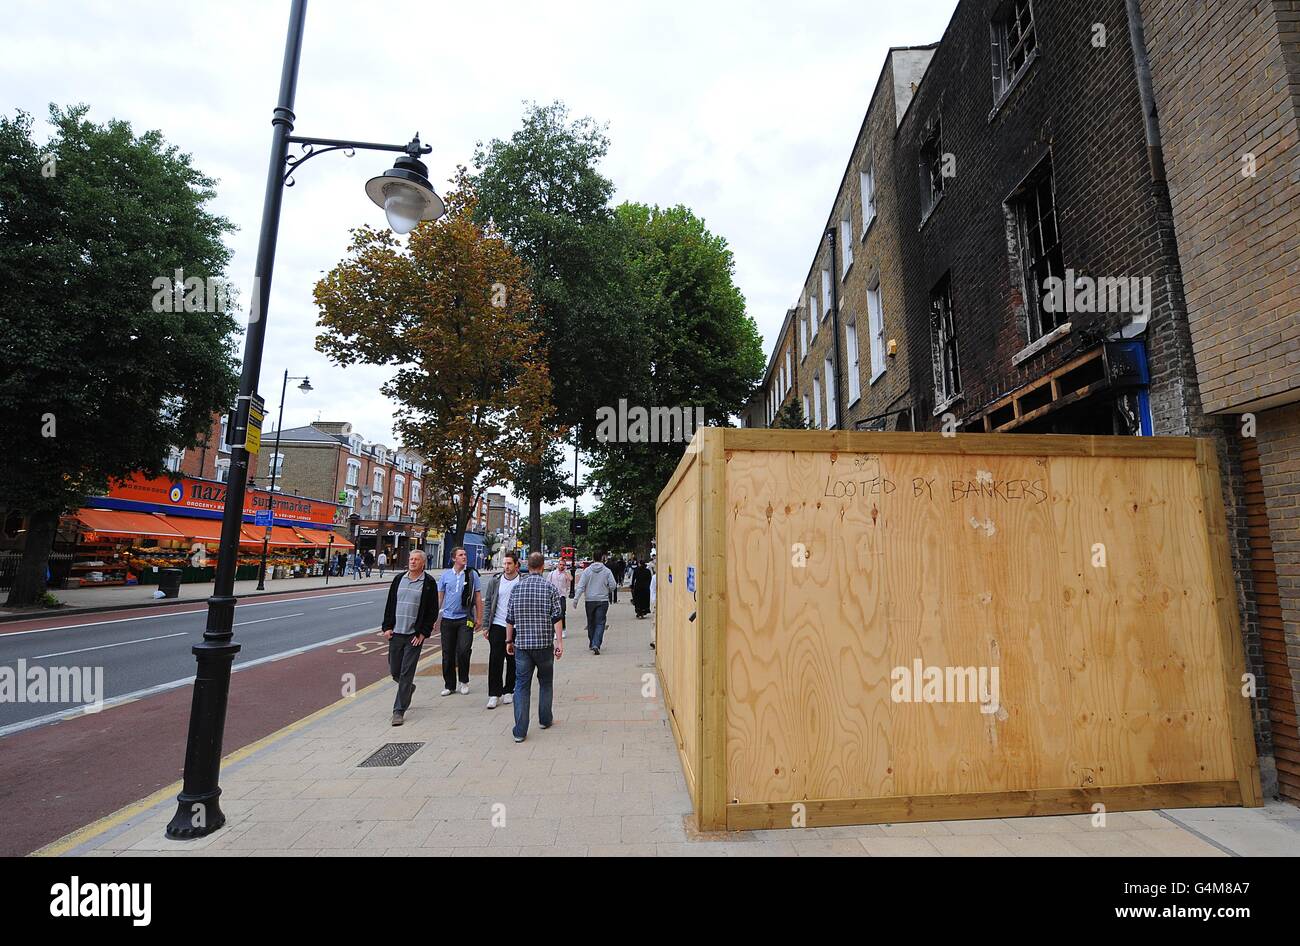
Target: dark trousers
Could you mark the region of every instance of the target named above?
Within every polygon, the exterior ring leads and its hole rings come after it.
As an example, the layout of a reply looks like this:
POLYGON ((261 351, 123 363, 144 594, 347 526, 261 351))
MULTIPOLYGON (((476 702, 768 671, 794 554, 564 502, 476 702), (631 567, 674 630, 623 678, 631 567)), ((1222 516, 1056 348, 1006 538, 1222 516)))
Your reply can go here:
POLYGON ((513 734, 519 738, 526 737, 529 724, 532 676, 536 669, 539 688, 538 718, 541 726, 546 728, 553 724, 552 707, 553 689, 554 647, 527 650, 516 648, 516 680, 513 704, 515 723, 513 734))
POLYGON ((507 692, 514 693, 516 678, 516 668, 514 658, 506 653, 506 628, 501 625, 492 625, 489 630, 490 652, 488 666, 488 693, 490 697, 501 697, 507 692), (502 679, 504 671, 504 684, 502 679))
POLYGON ((410 704, 415 687, 413 678, 423 645, 415 646, 411 644, 412 636, 394 633, 389 642, 389 660, 390 674, 393 680, 399 684, 393 707, 395 713, 405 713, 410 704))
POLYGON ((461 683, 468 684, 473 635, 464 618, 453 619, 443 616, 441 620, 441 638, 443 671, 445 688, 453 691, 457 686, 457 672, 461 683))
POLYGON ((606 618, 609 606, 609 601, 594 601, 587 600, 585 604, 587 620, 587 631, 589 639, 589 646, 599 649, 602 644, 606 623, 606 618))

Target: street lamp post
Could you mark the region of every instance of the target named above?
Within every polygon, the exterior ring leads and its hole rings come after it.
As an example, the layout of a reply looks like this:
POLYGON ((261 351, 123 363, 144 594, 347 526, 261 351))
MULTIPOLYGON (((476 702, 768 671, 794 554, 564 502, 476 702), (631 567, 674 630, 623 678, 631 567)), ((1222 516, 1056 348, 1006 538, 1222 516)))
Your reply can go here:
POLYGON ((226 819, 220 807, 219 773, 232 663, 241 646, 233 642, 234 585, 251 447, 256 453, 260 431, 260 401, 257 396, 283 191, 293 184, 293 174, 306 160, 328 151, 343 150, 350 156, 358 149, 403 153, 390 170, 366 183, 366 194, 383 209, 393 231, 406 234, 421 220, 435 220, 446 211, 441 198, 434 192, 419 156, 432 151, 415 137, 407 146, 293 136, 294 106, 306 14, 306 0, 292 0, 277 103, 273 111, 271 148, 258 246, 250 317, 247 329, 240 385, 232 433, 230 474, 227 485, 213 594, 208 600, 208 616, 202 642, 192 648, 197 664, 185 756, 183 786, 177 800, 177 810, 165 832, 170 839, 190 839, 205 836, 222 827, 226 819), (290 157, 289 145, 298 144, 303 154, 290 157))
POLYGON ((265 579, 270 539, 274 520, 274 497, 279 463, 284 404, 286 397, 288 380, 299 380, 303 382, 297 388, 305 394, 313 390, 308 377, 295 377, 291 379, 286 368, 284 378, 276 430, 275 449, 270 461, 270 480, 268 504, 272 520, 267 524, 264 537, 259 572, 259 578, 256 590, 261 591, 265 590, 265 579))

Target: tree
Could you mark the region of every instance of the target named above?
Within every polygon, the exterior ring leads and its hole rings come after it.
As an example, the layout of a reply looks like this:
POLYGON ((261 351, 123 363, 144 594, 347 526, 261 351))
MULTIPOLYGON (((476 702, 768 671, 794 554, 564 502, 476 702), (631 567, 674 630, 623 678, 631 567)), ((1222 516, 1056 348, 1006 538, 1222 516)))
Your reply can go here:
MULTIPOLYGON (((568 546, 577 546, 570 528, 572 513, 570 509, 562 508, 549 511, 542 514, 541 519, 542 543, 552 552, 557 552, 560 548, 568 546)), ((521 532, 532 524, 525 517, 521 522, 521 532)))
POLYGON ((30 606, 43 591, 46 565, 60 516, 116 480, 140 471, 158 476, 171 447, 191 448, 210 426, 213 413, 229 407, 237 390, 236 324, 223 280, 230 255, 221 238, 233 225, 207 210, 216 184, 155 130, 136 136, 127 122, 92 124, 85 107, 51 108, 52 138, 38 145, 30 115, 0 116, 0 407, 0 505, 27 512, 25 551, 7 601, 9 606, 30 606))
MULTIPOLYGON (((708 425, 729 425, 729 416, 743 407, 762 375, 765 363, 761 337, 733 280, 734 259, 724 239, 709 232, 703 221, 683 206, 664 209, 626 202, 616 210, 616 219, 624 232, 620 244, 635 300, 636 315, 629 319, 637 325, 642 337, 628 368, 636 377, 624 390, 636 391, 646 407, 679 408, 695 418, 698 408, 708 425)), ((631 533, 638 555, 647 555, 655 527, 655 501, 684 453, 682 442, 598 441, 594 423, 582 426, 585 445, 593 451, 591 480, 602 488, 606 506, 617 510, 623 527, 631 533)))
POLYGON ((395 428, 403 443, 429 460, 428 492, 422 512, 430 521, 449 524, 452 545, 460 544, 475 504, 487 488, 506 479, 520 463, 535 463, 543 420, 550 411, 550 384, 544 363, 538 356, 540 339, 529 318, 531 302, 526 267, 496 231, 475 221, 476 195, 462 167, 447 201, 447 214, 437 222, 419 225, 404 249, 390 230, 355 229, 348 257, 317 283, 314 296, 320 312, 317 348, 338 365, 364 364, 393 366, 397 371, 380 390, 397 404, 395 428))
POLYGON ((776 428, 793 429, 808 429, 809 427, 800 405, 797 400, 790 400, 782 406, 774 419, 772 426, 776 428))
MULTIPOLYGON (((586 422, 614 391, 627 390, 627 367, 635 357, 639 332, 626 316, 631 309, 618 241, 622 232, 608 208, 614 185, 596 169, 609 147, 604 128, 589 118, 571 120, 562 102, 546 105, 526 104, 522 125, 510 138, 477 145, 473 182, 480 199, 477 212, 480 222, 491 221, 530 268, 534 323, 542 335, 545 358, 553 386, 553 412, 548 420, 550 443, 563 436, 563 428, 586 422)), ((566 478, 559 469, 560 452, 547 448, 541 462, 516 471, 515 489, 529 498, 529 547, 540 547, 541 504, 560 500, 566 478)))

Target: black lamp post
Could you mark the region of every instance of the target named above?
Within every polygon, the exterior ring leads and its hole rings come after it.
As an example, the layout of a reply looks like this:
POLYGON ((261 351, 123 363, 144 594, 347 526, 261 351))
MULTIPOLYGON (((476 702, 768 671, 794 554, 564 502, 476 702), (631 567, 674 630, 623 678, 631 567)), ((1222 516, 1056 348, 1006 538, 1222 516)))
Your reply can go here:
MULTIPOLYGON (((270 480, 268 506, 271 513, 271 521, 267 524, 262 548, 257 591, 265 590, 265 579, 269 546, 269 538, 271 537, 274 518, 274 497, 279 465, 284 402, 287 394, 287 381, 292 380, 285 369, 276 432, 275 449, 270 461, 270 480)), ((297 388, 304 393, 308 393, 313 389, 307 376, 291 378, 302 382, 297 388)))
POLYGON ((205 836, 225 825, 225 816, 219 805, 219 774, 232 662, 241 647, 233 642, 234 585, 251 445, 255 454, 260 434, 261 400, 257 395, 283 191, 293 184, 293 173, 309 158, 329 151, 344 150, 350 157, 357 149, 403 153, 392 169, 366 183, 366 194, 384 210, 392 230, 407 234, 420 220, 436 220, 446 209, 428 180, 426 168, 417 157, 433 150, 421 144, 418 135, 405 145, 292 136, 296 90, 306 13, 306 0, 292 0, 277 104, 273 111, 271 148, 257 255, 252 306, 246 337, 239 393, 230 442, 231 459, 213 593, 208 602, 208 619, 202 642, 192 647, 197 664, 186 750, 183 785, 176 813, 165 830, 168 838, 187 839, 205 836), (303 154, 290 157, 289 145, 298 144, 303 154))

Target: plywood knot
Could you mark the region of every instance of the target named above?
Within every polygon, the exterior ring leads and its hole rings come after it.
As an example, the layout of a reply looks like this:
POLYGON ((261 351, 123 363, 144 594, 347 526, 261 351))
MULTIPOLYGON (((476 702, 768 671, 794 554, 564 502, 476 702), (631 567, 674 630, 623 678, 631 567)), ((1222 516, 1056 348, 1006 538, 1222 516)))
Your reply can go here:
POLYGON ((770 525, 773 516, 774 508, 770 502, 769 502, 766 508, 765 513, 768 524, 770 525))

